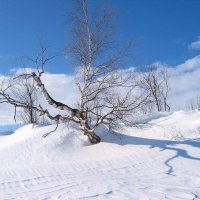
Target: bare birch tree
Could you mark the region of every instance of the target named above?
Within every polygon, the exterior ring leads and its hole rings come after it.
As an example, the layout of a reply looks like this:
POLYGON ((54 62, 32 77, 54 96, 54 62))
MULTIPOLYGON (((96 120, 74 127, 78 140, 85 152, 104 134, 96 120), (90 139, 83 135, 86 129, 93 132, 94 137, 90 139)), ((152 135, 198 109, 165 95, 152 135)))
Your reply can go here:
POLYGON ((31 108, 33 107, 37 107, 39 104, 38 99, 39 97, 38 90, 34 81, 25 77, 24 79, 21 79, 21 81, 17 81, 17 82, 15 85, 15 87, 12 87, 12 93, 14 98, 21 102, 23 102, 27 104, 29 106, 23 108, 19 111, 17 113, 17 118, 21 121, 26 124, 37 123, 39 123, 39 115, 37 111, 31 108))
POLYGON ((155 106, 158 112, 163 111, 170 111, 170 107, 167 101, 168 96, 169 92, 169 77, 168 72, 166 68, 158 69, 157 66, 153 65, 152 65, 148 67, 146 72, 143 73, 140 81, 141 87, 146 89, 150 95, 149 94, 149 99, 148 103, 155 106))
POLYGON ((169 104, 168 101, 169 89, 170 91, 169 82, 169 74, 167 69, 165 68, 164 67, 161 71, 162 76, 161 89, 161 94, 163 101, 163 107, 164 111, 170 111, 170 109, 171 109, 169 104))
MULTIPOLYGON (((89 12, 86 0, 81 1, 76 1, 76 9, 70 15, 70 20, 71 24, 70 29, 71 41, 68 45, 67 51, 68 57, 73 58, 76 68, 77 76, 76 83, 80 93, 80 98, 78 103, 73 107, 57 101, 52 97, 51 97, 41 79, 41 77, 45 71, 45 64, 54 57, 46 57, 47 48, 43 47, 41 49, 41 54, 34 60, 36 69, 36 72, 28 74, 24 74, 18 77, 32 78, 35 82, 40 91, 44 96, 48 103, 56 109, 64 111, 64 114, 59 114, 55 116, 51 115, 49 111, 40 106, 31 106, 26 103, 16 99, 7 93, 9 86, 3 87, 0 92, 1 97, 1 102, 6 102, 15 106, 15 108, 20 107, 30 108, 40 113, 40 115, 44 115, 57 122, 57 126, 61 122, 65 122, 72 121, 79 124, 85 135, 89 138, 90 142, 95 144, 100 142, 101 138, 95 133, 96 128, 101 124, 105 124, 111 128, 117 128, 120 122, 126 121, 126 116, 130 113, 136 110, 146 102, 147 96, 146 89, 140 90, 131 72, 123 73, 117 68, 120 64, 122 60, 127 54, 130 44, 123 46, 116 51, 113 45, 113 37, 112 39, 113 29, 112 23, 114 11, 108 9, 99 7, 92 13, 89 12)), ((50 133, 48 133, 43 136, 45 137, 50 133)))

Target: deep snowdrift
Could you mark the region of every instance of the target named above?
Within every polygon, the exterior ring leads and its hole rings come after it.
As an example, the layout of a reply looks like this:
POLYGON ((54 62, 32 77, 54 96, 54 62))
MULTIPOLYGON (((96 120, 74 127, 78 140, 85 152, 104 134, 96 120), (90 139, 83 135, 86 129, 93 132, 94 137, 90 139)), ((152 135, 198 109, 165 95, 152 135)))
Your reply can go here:
POLYGON ((147 116, 140 121, 140 129, 133 127, 125 127, 117 133, 113 134, 108 133, 107 128, 102 126, 97 130, 98 134, 102 137, 102 143, 95 145, 90 145, 86 137, 82 135, 78 127, 71 125, 60 125, 57 130, 44 139, 42 135, 53 130, 55 126, 40 127, 31 125, 25 126, 19 129, 13 135, 8 135, 0 136, 0 199, 96 199, 118 199, 122 200, 131 199, 200 199, 200 111, 191 111, 189 112, 180 111, 173 113, 163 113, 147 116))

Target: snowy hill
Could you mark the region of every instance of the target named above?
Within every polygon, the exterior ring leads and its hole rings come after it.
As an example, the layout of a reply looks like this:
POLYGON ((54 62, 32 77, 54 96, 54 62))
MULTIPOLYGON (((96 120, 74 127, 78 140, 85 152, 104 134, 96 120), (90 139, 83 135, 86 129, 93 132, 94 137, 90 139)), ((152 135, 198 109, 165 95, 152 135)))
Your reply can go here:
POLYGON ((20 128, 11 135, 0 135, 0 199, 48 200, 61 199, 65 200, 88 199, 117 199, 121 200, 156 199, 175 199, 179 200, 190 199, 200 199, 200 111, 179 111, 174 113, 163 113, 147 116, 139 121, 141 128, 131 127, 126 127, 117 134, 108 134, 107 128, 102 126, 97 131, 102 139, 102 143, 95 145, 90 145, 86 137, 81 134, 79 128, 73 125, 60 125, 57 130, 44 139, 42 135, 54 129, 54 125, 42 127, 30 125, 20 128))

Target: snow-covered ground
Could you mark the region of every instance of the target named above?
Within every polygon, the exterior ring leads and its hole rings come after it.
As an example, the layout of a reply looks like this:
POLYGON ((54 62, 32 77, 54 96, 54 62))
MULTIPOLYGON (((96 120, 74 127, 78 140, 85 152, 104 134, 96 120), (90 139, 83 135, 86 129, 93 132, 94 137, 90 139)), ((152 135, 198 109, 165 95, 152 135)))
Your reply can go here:
POLYGON ((108 130, 102 126, 97 131, 102 138, 102 143, 95 145, 90 145, 86 137, 81 134, 79 129, 73 125, 66 126, 62 125, 53 133, 44 139, 42 135, 54 129, 54 126, 39 127, 30 125, 19 128, 13 135, 0 135, 0 200, 14 199, 35 200, 57 200, 61 199, 65 200, 88 199, 113 199, 126 200, 155 199, 160 200, 164 199, 177 200, 191 199, 195 200, 200 199, 200 111, 193 111, 189 112, 179 111, 174 113, 154 115, 148 116, 141 121, 142 125, 142 130, 135 127, 126 127, 117 134, 108 134, 108 130))

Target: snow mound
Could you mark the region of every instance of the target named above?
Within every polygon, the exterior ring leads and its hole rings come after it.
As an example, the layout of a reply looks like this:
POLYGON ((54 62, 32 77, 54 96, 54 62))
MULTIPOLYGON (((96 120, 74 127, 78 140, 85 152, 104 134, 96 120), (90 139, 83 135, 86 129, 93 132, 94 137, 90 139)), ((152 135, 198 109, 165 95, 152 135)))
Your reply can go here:
POLYGON ((55 130, 55 125, 45 126, 43 127, 35 126, 31 124, 18 129, 11 135, 4 137, 0 140, 0 159, 2 163, 7 164, 7 166, 13 165, 17 164, 24 165, 30 164, 45 163, 49 162, 60 161, 64 159, 65 155, 69 152, 77 150, 82 147, 89 145, 87 138, 81 134, 79 129, 74 126, 60 125, 56 131, 51 133, 50 135, 45 138, 41 137, 45 134, 55 130))
MULTIPOLYGON (((0 136, 0 159, 4 165, 1 166, 26 165, 28 159, 28 164, 49 163, 69 161, 73 157, 77 158, 77 153, 86 151, 85 147, 89 146, 90 144, 86 136, 85 137, 77 125, 67 125, 61 124, 54 133, 53 132, 45 138, 41 137, 45 134, 55 130, 55 125, 45 126, 26 125, 16 130, 12 135, 4 136, 0 136)), ((109 132, 108 128, 102 125, 97 128, 96 132, 102 139, 101 148, 104 149, 104 146, 108 144, 117 145, 124 145, 128 144, 133 145, 140 144, 141 138, 158 139, 158 142, 168 140, 172 141, 194 139, 200 137, 200 111, 180 111, 172 113, 159 113, 145 116, 144 118, 137 122, 137 125, 148 123, 138 128, 139 127, 124 127, 121 131, 113 133, 109 132)), ((95 157, 91 152, 87 152, 90 156, 95 157)), ((98 155, 98 151, 96 150, 96 155, 98 155)), ((100 150, 99 157, 102 154, 100 150)), ((108 145, 106 148, 110 148, 108 145)))
POLYGON ((139 200, 146 199, 170 199, 179 200, 200 199, 200 111, 180 111, 172 113, 159 113, 146 116, 143 119, 136 121, 140 128, 134 127, 124 127, 116 133, 110 133, 108 129, 104 126, 100 126, 96 131, 98 135, 102 137, 102 142, 96 145, 90 145, 87 138, 82 133, 78 127, 74 125, 60 125, 57 130, 44 139, 42 135, 56 129, 53 125, 43 127, 28 125, 18 129, 14 134, 8 135, 0 136, 0 199, 27 199, 31 200, 40 199, 40 200, 55 199, 59 200, 98 199, 102 200, 107 199, 139 200))
MULTIPOLYGON (((140 135, 144 135, 146 137, 158 138, 176 140, 183 140, 197 138, 200 136, 200 111, 196 110, 192 111, 179 111, 172 113, 162 113, 154 114, 144 117, 144 118, 147 123, 143 126, 141 130, 135 130, 136 133, 140 135)), ((143 124, 144 120, 140 120, 142 121, 137 123, 142 124, 143 124)), ((133 130, 132 128, 131 131, 133 130)))

